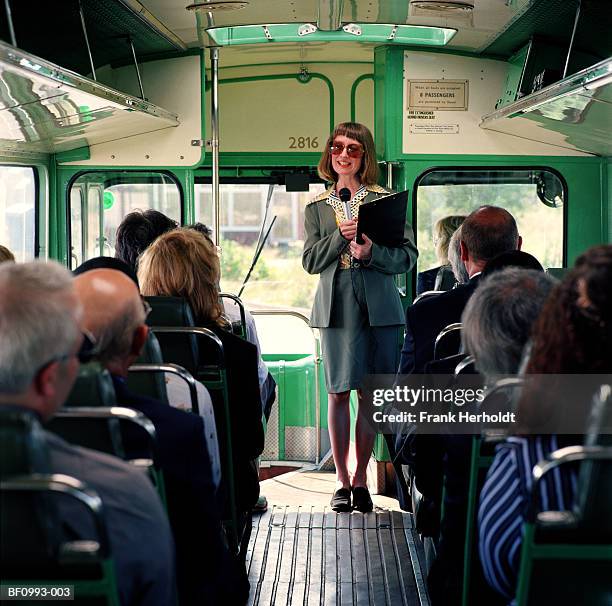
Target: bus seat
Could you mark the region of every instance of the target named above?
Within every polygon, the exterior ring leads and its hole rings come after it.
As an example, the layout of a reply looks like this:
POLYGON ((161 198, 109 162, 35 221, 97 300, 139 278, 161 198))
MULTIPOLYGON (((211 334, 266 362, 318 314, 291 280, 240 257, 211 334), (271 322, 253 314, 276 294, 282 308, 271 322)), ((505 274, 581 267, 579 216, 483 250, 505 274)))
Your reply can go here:
POLYGON ((604 385, 594 399, 590 426, 583 446, 571 446, 557 450, 535 466, 533 472, 532 500, 523 529, 523 540, 516 603, 520 606, 544 603, 569 604, 588 604, 592 606, 609 606, 612 602, 612 584, 609 579, 612 567, 612 462, 612 391, 609 385, 604 385), (537 499, 533 495, 539 494, 539 484, 546 475, 564 465, 580 461, 575 504, 572 511, 560 512, 539 511, 537 499))
POLYGON ((238 336, 245 339, 247 338, 246 327, 246 317, 244 304, 238 296, 228 293, 219 293, 220 300, 227 299, 237 306, 239 311, 239 321, 231 320, 232 332, 238 336))
POLYGON ((131 391, 160 401, 169 405, 165 379, 165 374, 172 374, 177 376, 187 384, 190 394, 191 412, 199 414, 199 407, 196 382, 192 375, 184 368, 172 363, 162 363, 158 364, 136 364, 129 367, 127 382, 131 391))
POLYGON ((64 405, 65 407, 84 406, 92 407, 93 406, 114 406, 116 403, 115 391, 110 373, 99 364, 95 362, 80 365, 76 381, 64 405))
POLYGON ((434 360, 437 360, 458 354, 461 348, 461 323, 454 323, 447 326, 440 332, 436 338, 434 346, 434 360))
POLYGON ((426 298, 437 295, 441 294, 446 291, 440 290, 429 290, 431 291, 426 291, 417 296, 414 300, 413 303, 414 304, 426 298))
POLYGON ((187 369, 194 377, 198 367, 199 357, 198 340, 194 334, 181 334, 177 332, 157 331, 155 327, 195 327, 194 318, 190 307, 186 300, 180 297, 149 296, 145 297, 152 309, 147 319, 147 324, 152 328, 159 343, 164 361, 178 364, 187 369))
POLYGON ((119 601, 113 564, 110 555, 108 539, 100 497, 76 478, 49 472, 49 458, 42 429, 34 414, 24 411, 12 409, 0 411, 0 508, 1 544, 0 565, 2 569, 3 583, 23 586, 40 585, 73 585, 77 604, 119 606, 119 601), (64 537, 59 503, 77 500, 84 513, 92 518, 95 536, 69 541, 64 537))
POLYGON ((558 280, 562 281, 571 270, 571 268, 565 268, 546 268, 546 272, 554 278, 558 280))
POLYGON ((231 549, 238 554, 241 537, 246 536, 242 529, 248 527, 240 519, 236 499, 235 472, 233 459, 231 415, 229 405, 229 391, 225 366, 223 346, 219 338, 211 331, 205 328, 195 327, 191 309, 186 301, 179 297, 154 297, 145 297, 152 309, 147 321, 159 342, 164 361, 180 365, 202 382, 210 391, 215 414, 224 481, 221 490, 224 502, 224 525, 229 529, 231 549), (207 360, 206 366, 201 364, 201 360, 207 360))
POLYGON ((44 434, 36 416, 33 412, 20 407, 0 407, 0 477, 17 474, 44 473, 49 473, 48 460, 44 446, 44 434))
MULTIPOLYGON (((137 372, 129 372, 127 380, 128 388, 135 393, 153 398, 166 404, 169 404, 167 395, 165 378, 163 372, 150 371, 146 372, 141 370, 137 372)), ((163 359, 159 343, 152 331, 148 331, 147 338, 143 350, 136 362, 137 365, 158 365, 163 364, 163 359)))
POLYGON ((424 368, 424 374, 444 375, 442 374, 454 375, 458 364, 464 361, 469 356, 464 353, 459 353, 457 354, 439 359, 433 360, 427 363, 424 368))
POLYGON ((142 413, 129 408, 114 406, 112 407, 72 407, 59 410, 47 425, 48 429, 70 443, 116 456, 148 471, 165 506, 166 501, 163 476, 157 461, 155 428, 151 420, 142 413))
POLYGON ((474 357, 467 355, 461 354, 459 355, 464 355, 463 359, 458 362, 454 370, 454 374, 455 376, 471 374, 478 374, 475 365, 475 361, 474 357))
MULTIPOLYGON (((506 433, 501 431, 491 431, 483 427, 481 435, 472 435, 465 535, 462 598, 462 606, 478 603, 485 603, 493 605, 506 603, 504 599, 491 588, 486 581, 478 553, 477 528, 477 516, 479 495, 484 484, 488 470, 494 459, 496 445, 506 437, 506 433)), ((522 379, 501 379, 487 393, 479 408, 483 410, 497 410, 500 406, 500 398, 513 398, 523 384, 522 379)))

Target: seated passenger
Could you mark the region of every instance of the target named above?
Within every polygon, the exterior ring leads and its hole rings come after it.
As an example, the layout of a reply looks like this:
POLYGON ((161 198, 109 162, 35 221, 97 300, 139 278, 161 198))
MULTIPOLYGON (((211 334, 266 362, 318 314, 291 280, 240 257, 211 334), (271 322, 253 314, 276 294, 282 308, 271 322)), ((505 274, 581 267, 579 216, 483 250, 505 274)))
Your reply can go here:
MULTIPOLYGON (((560 374, 583 375, 612 373, 612 245, 593 247, 579 257, 573 270, 551 293, 533 330, 531 351, 525 375, 560 374)), ((515 596, 521 550, 523 517, 530 497, 533 466, 559 448, 581 442, 581 436, 527 435, 534 430, 528 425, 530 417, 555 412, 562 415, 564 410, 563 394, 553 394, 553 398, 532 399, 526 387, 519 402, 518 417, 523 426, 518 428, 522 435, 510 436, 498 449, 481 494, 478 519, 480 555, 486 578, 493 588, 509 600, 515 596)), ((569 510, 574 505, 575 469, 564 466, 542 483, 539 506, 551 510, 569 510)), ((593 376, 593 390, 597 389, 597 377, 593 376)), ((591 392, 583 396, 590 400, 591 392)))
MULTIPOLYGON (((427 364, 433 359, 435 340, 439 333, 450 324, 460 322, 462 313, 469 299, 475 291, 483 270, 491 259, 503 252, 520 249, 522 242, 514 217, 504 209, 493 206, 482 206, 469 215, 452 237, 459 238, 460 256, 461 263, 465 268, 470 280, 447 292, 418 301, 406 309, 405 336, 401 354, 399 374, 423 373, 427 364)), ((405 508, 407 501, 406 487, 403 482, 402 464, 409 465, 413 462, 411 454, 412 435, 409 427, 399 431, 394 435, 386 435, 386 441, 395 467, 401 507, 405 508)))
POLYGON ((452 323, 459 322, 467 301, 476 289, 480 275, 489 260, 503 252, 520 249, 523 240, 518 233, 516 223, 512 215, 502 208, 491 206, 483 206, 471 213, 461 226, 461 259, 467 270, 470 279, 468 283, 440 295, 422 300, 406 309, 406 332, 399 370, 400 374, 421 373, 426 365, 433 357, 435 339, 441 330, 452 323))
MULTIPOLYGON (((214 469, 219 469, 217 450, 217 437, 211 398, 209 392, 200 382, 196 381, 197 400, 199 413, 203 420, 206 429, 207 441, 214 469)), ((87 260, 73 271, 73 275, 77 276, 94 269, 113 269, 123 273, 132 280, 139 290, 139 284, 136 274, 127 263, 117 258, 100 256, 87 260)), ((172 373, 164 373, 168 401, 173 407, 188 411, 192 410, 191 396, 188 385, 183 379, 172 373)))
POLYGON ((126 215, 118 227, 115 236, 115 257, 127 263, 134 272, 136 272, 138 257, 158 236, 177 227, 178 223, 157 210, 149 209, 144 211, 136 210, 126 215))
MULTIPOLYGON (((69 272, 56 262, 21 264, 4 263, 0 267, 0 370, 0 406, 16 406, 29 409, 45 423, 66 399, 78 371, 77 357, 83 338, 80 331, 81 311, 69 272)), ((66 474, 84 482, 98 493, 102 500, 122 606, 164 606, 176 603, 172 537, 166 516, 153 485, 143 472, 114 457, 69 444, 52 433, 44 432, 51 458, 50 467, 53 473, 66 474)), ((62 500, 64 526, 71 537, 91 538, 89 520, 83 520, 81 510, 76 511, 62 500)))
MULTIPOLYGON (((488 382, 494 380, 498 374, 514 374, 518 369, 523 349, 529 337, 531 328, 555 282, 542 271, 527 270, 511 267, 497 272, 484 279, 468 303, 462 317, 464 347, 475 358, 476 366, 488 382)), ((436 558, 429 573, 428 582, 432 604, 452 605, 461 603, 461 595, 470 464, 472 439, 470 435, 444 435, 437 436, 417 436, 415 440, 415 482, 418 489, 434 505, 440 504, 441 474, 445 488, 444 509, 436 558)), ((440 506, 434 506, 434 514, 439 518, 440 506)))
MULTIPOLYGON (((117 229, 115 247, 116 257, 128 264, 131 269, 135 274, 137 267, 138 257, 161 235, 176 228, 179 224, 159 211, 149 209, 144 211, 135 211, 126 215, 117 229)), ((262 358, 254 320, 251 314, 245 308, 246 330, 246 338, 257 347, 258 355, 258 372, 263 410, 268 419, 275 397, 275 389, 276 385, 262 358)), ((239 319, 239 309, 230 301, 224 298, 223 302, 225 311, 232 321, 239 319)), ((169 393, 176 394, 180 392, 182 386, 174 375, 168 375, 167 379, 169 393)), ((190 227, 210 240, 211 230, 205 225, 201 223, 195 223, 190 227)))
MULTIPOLYGON (((219 481, 219 469, 213 467, 202 418, 179 410, 155 400, 129 392, 126 383, 128 369, 139 356, 146 339, 148 328, 144 323, 146 314, 137 286, 123 273, 116 270, 98 269, 85 272, 75 278, 75 288, 84 313, 83 324, 98 340, 97 358, 111 373, 118 404, 140 411, 152 421, 156 429, 159 464, 164 474, 169 516, 177 548, 177 574, 180 604, 201 604, 214 595, 219 602, 238 593, 237 602, 244 601, 248 592, 246 578, 234 579, 229 554, 223 542, 216 492, 219 481)), ((130 444, 126 444, 126 451, 130 451, 130 444)))
POLYGON ((451 215, 438 220, 434 225, 433 233, 435 250, 437 259, 440 265, 431 269, 418 273, 416 292, 417 296, 424 292, 434 290, 448 290, 453 287, 455 280, 449 260, 449 245, 452 235, 465 219, 465 215, 451 215))
POLYGON ((197 326, 209 328, 217 335, 223 344, 228 381, 234 462, 236 474, 237 500, 241 511, 248 511, 256 504, 259 494, 259 486, 254 461, 263 450, 264 437, 261 419, 262 411, 258 377, 257 349, 254 345, 232 334, 223 315, 223 307, 219 301, 217 285, 219 281, 220 267, 216 249, 212 242, 194 230, 184 228, 171 231, 159 237, 143 254, 139 263, 138 275, 144 295, 183 297, 189 304, 197 326))
MULTIPOLYGON (((266 419, 269 419, 272 407, 275 400, 275 395, 276 383, 263 360, 254 318, 248 309, 244 308, 245 320, 246 339, 257 347, 258 355, 258 375, 263 409, 266 419)), ((232 323, 240 320, 240 310, 237 304, 227 298, 223 298, 222 301, 224 308, 224 312, 232 323)), ((212 243, 211 237, 212 231, 209 227, 201 223, 196 223, 188 227, 203 235, 212 243)))

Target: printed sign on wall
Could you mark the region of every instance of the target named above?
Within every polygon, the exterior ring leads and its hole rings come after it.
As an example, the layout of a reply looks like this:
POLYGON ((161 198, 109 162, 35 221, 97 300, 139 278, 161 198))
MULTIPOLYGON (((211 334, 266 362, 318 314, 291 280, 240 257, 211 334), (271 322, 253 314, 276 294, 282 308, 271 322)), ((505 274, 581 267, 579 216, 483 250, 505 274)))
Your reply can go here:
POLYGON ((468 80, 407 80, 408 94, 408 109, 413 110, 448 110, 467 111, 468 107, 468 80))

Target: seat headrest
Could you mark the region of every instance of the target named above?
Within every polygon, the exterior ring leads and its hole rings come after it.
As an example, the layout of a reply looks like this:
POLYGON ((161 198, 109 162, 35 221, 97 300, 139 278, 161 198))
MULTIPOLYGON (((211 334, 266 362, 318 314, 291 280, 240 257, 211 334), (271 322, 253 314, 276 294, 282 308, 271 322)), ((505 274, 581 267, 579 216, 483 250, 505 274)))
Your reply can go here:
POLYGON ((158 340, 153 332, 149 330, 144 347, 139 357, 136 362, 136 364, 163 364, 163 359, 162 354, 158 340))
POLYGON ((151 311, 147 319, 148 326, 195 326, 193 313, 189 305, 185 299, 180 297, 158 296, 149 296, 144 297, 151 307, 151 311))
POLYGON ((110 373, 98 363, 81 364, 76 381, 64 405, 65 407, 82 406, 103 406, 107 407, 117 405, 114 387, 110 373))

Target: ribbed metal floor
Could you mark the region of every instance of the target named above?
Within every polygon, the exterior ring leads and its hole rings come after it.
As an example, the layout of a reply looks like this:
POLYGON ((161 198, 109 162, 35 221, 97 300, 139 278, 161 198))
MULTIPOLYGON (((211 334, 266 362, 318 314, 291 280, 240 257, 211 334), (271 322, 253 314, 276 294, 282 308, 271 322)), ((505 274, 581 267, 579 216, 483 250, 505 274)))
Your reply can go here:
POLYGON ((336 513, 326 508, 277 506, 260 516, 255 516, 246 562, 251 586, 249 605, 258 606, 304 605, 329 606, 343 605, 396 606, 429 605, 423 581, 424 556, 413 527, 411 514, 397 511, 376 511, 368 514, 352 513, 336 513))

